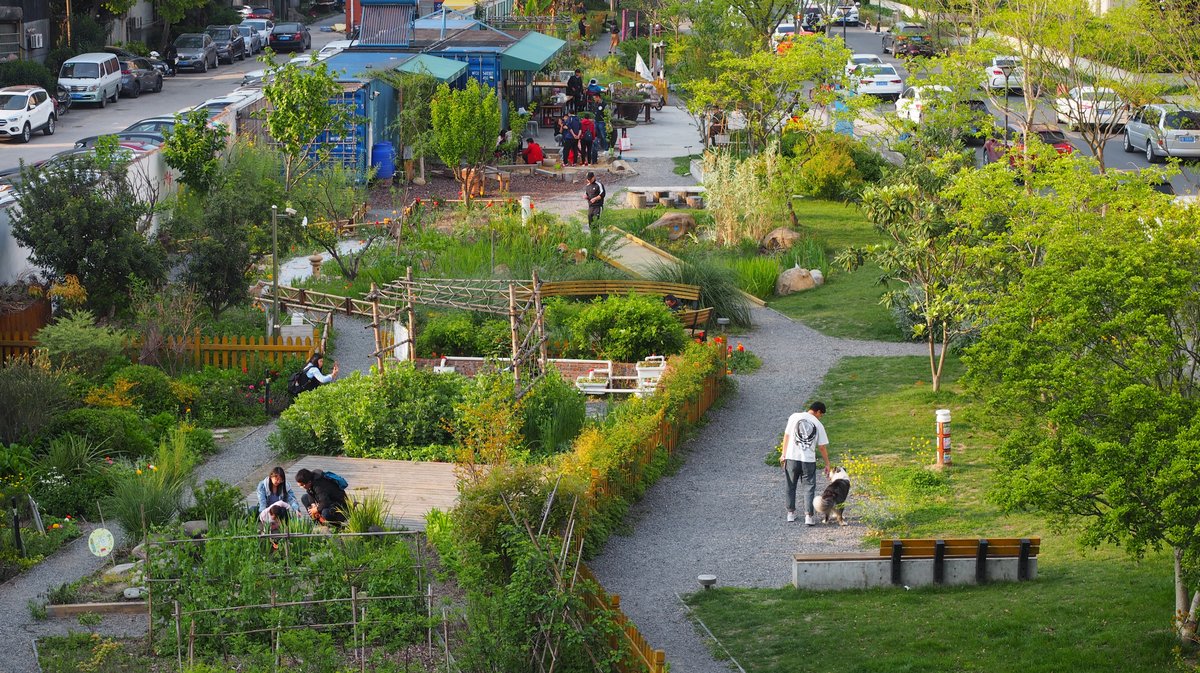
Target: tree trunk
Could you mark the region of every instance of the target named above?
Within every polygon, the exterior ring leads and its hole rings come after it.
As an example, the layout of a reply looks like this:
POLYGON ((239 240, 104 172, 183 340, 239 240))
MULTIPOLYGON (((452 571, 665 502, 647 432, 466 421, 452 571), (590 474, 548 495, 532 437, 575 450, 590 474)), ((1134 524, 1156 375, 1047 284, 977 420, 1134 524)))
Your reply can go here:
POLYGON ((935 351, 934 336, 931 328, 927 330, 927 340, 930 368, 931 366, 932 391, 936 393, 940 388, 940 367, 935 356, 935 351))
POLYGON ((1183 550, 1177 547, 1173 549, 1174 555, 1174 568, 1176 603, 1176 617, 1177 633, 1181 644, 1197 643, 1197 623, 1200 616, 1200 589, 1194 592, 1189 602, 1188 597, 1188 590, 1183 578, 1182 569, 1182 562, 1183 550))

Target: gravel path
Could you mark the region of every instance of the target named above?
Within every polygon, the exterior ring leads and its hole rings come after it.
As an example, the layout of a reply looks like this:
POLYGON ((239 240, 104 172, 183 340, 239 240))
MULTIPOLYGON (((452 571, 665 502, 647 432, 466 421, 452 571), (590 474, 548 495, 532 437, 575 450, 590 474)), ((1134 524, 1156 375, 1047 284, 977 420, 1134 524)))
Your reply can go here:
MULTIPOLYGON (((633 534, 611 537, 602 553, 589 564, 607 591, 621 595, 623 609, 654 647, 663 649, 673 669, 691 673, 728 672, 729 664, 715 661, 676 597, 697 590, 696 575, 714 573, 720 586, 779 587, 790 582, 790 556, 796 553, 859 551, 864 527, 855 520, 852 506, 848 511, 849 526, 804 527, 803 522, 787 523, 783 499, 784 481, 778 468, 766 465, 763 458, 776 447, 787 417, 809 399, 828 371, 841 357, 860 355, 891 356, 925 354, 923 345, 843 340, 824 336, 770 309, 753 309, 754 331, 738 339, 764 359, 764 366, 752 376, 739 377, 737 392, 709 414, 709 421, 687 447, 686 460, 678 472, 659 481, 628 512, 633 534)), ((831 460, 836 462, 840 452, 835 430, 830 437, 831 460)), ((840 410, 832 407, 828 413, 835 419, 840 410)))

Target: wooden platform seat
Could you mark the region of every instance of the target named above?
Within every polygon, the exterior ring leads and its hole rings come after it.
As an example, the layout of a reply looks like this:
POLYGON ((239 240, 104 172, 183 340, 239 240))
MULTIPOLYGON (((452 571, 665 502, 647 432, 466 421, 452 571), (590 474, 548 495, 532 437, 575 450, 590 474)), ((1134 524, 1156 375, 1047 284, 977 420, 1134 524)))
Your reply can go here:
POLYGON ((992 580, 1028 580, 1036 576, 1037 558, 1040 548, 1040 538, 930 538, 926 539, 885 539, 880 541, 878 554, 798 554, 793 556, 793 584, 798 587, 824 589, 864 588, 889 584, 896 586, 918 586, 932 584, 982 584, 992 580))
POLYGON ((701 287, 687 284, 637 280, 577 280, 546 282, 541 285, 541 293, 542 297, 565 296, 594 296, 623 295, 631 293, 663 296, 671 294, 685 302, 699 302, 701 287))

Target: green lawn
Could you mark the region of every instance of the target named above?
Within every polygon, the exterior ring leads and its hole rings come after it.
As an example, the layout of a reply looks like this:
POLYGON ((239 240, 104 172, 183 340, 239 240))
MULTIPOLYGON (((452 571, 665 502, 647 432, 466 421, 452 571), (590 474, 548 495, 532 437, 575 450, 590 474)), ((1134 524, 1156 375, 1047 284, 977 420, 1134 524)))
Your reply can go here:
MULTIPOLYGON (((827 335, 845 338, 893 341, 904 341, 904 336, 896 326, 888 309, 878 303, 883 290, 877 283, 880 272, 876 266, 866 266, 852 273, 833 268, 827 276, 825 285, 815 290, 772 299, 768 303, 772 308, 827 335)), ((854 205, 815 200, 798 200, 795 205, 800 232, 814 237, 825 246, 827 258, 831 263, 838 253, 848 247, 866 245, 880 242, 879 236, 854 205)))
MULTIPOLYGON (((912 439, 933 434, 935 408, 953 409, 954 467, 947 471, 943 489, 913 496, 896 525, 874 535, 933 536, 1041 536, 1038 577, 1034 582, 965 587, 829 592, 798 591, 790 587, 768 590, 723 589, 696 593, 687 598, 699 617, 746 670, 761 673, 809 671, 820 672, 974 671, 996 673, 1195 670, 1176 667, 1170 619, 1173 602, 1171 563, 1166 554, 1152 554, 1138 564, 1114 548, 1081 549, 1072 533, 1054 531, 1032 514, 1003 514, 985 497, 993 470, 990 459, 996 436, 985 424, 987 416, 959 391, 954 382, 962 368, 952 361, 943 391, 931 393, 927 358, 845 358, 827 377, 817 396, 830 407, 825 419, 834 463, 853 456, 872 458, 883 480, 895 482, 923 470, 933 454, 912 439)), ((846 513, 860 517, 866 506, 853 489, 846 513)))

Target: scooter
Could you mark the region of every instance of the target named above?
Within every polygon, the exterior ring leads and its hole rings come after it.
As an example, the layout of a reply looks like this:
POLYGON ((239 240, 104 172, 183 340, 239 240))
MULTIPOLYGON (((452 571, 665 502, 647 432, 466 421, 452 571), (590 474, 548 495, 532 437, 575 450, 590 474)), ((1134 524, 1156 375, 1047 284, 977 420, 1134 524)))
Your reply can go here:
POLYGON ((69 90, 64 86, 60 84, 56 88, 54 99, 56 117, 60 117, 68 113, 71 106, 71 98, 69 90))
POLYGON ((160 55, 157 51, 151 51, 149 61, 155 69, 162 73, 163 77, 173 77, 176 73, 172 63, 162 59, 160 55))

